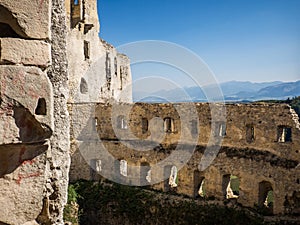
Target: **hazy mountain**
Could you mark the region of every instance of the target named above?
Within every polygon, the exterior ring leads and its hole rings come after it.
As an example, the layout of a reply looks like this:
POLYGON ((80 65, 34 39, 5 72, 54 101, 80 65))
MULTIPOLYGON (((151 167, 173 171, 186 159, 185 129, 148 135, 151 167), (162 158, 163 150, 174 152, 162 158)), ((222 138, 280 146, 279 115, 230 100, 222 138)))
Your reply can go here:
POLYGON ((186 87, 182 89, 163 90, 149 94, 144 92, 142 93, 138 93, 134 92, 134 101, 155 102, 175 102, 198 101, 208 101, 205 93, 212 97, 213 95, 216 100, 224 98, 227 101, 250 101, 266 99, 285 99, 289 97, 300 96, 300 80, 296 82, 279 82, 281 81, 256 83, 248 82, 232 81, 219 84, 224 96, 222 96, 217 96, 215 86, 209 85, 202 88, 196 87, 186 87))
POLYGON ((299 81, 280 84, 263 88, 264 89, 259 90, 256 96, 262 97, 266 96, 278 98, 276 97, 282 97, 299 96, 300 94, 300 79, 299 81))
POLYGON ((277 85, 283 83, 283 82, 278 81, 270 82, 254 83, 247 81, 242 82, 240 81, 228 81, 230 82, 221 83, 220 86, 222 90, 224 95, 226 95, 226 96, 235 94, 239 92, 246 92, 251 93, 256 92, 263 88, 270 86, 277 85))

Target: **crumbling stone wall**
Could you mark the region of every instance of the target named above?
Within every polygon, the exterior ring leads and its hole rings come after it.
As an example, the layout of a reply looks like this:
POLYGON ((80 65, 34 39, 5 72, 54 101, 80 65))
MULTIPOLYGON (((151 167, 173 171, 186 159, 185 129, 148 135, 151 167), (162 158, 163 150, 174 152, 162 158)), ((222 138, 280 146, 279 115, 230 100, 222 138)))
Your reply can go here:
MULTIPOLYGON (((209 104, 203 103, 195 103, 198 114, 199 122, 196 128, 200 131, 197 136, 186 136, 198 139, 193 155, 186 165, 178 172, 178 185, 173 191, 193 197, 199 196, 199 190, 204 179, 205 198, 220 200, 226 200, 228 186, 231 175, 239 179, 239 195, 233 194, 228 198, 234 198, 239 203, 248 207, 263 207, 269 191, 273 192, 274 200, 269 208, 274 214, 289 213, 299 213, 299 190, 300 186, 299 167, 300 158, 299 153, 300 139, 299 119, 288 105, 282 104, 226 104, 227 117, 224 129, 221 133, 219 121, 212 121, 209 104), (210 134, 218 136, 223 134, 223 142, 217 157, 207 169, 203 170, 198 167, 206 149, 210 134), (286 129, 284 141, 282 138, 282 128, 286 129)), ((70 173, 70 180, 85 179, 100 179, 101 175, 105 170, 120 174, 120 160, 125 160, 127 164, 127 176, 119 175, 122 180, 134 183, 136 179, 140 179, 141 183, 146 181, 147 171, 141 171, 138 175, 131 167, 148 165, 150 168, 168 157, 176 148, 182 132, 193 132, 193 119, 186 124, 182 124, 179 115, 176 111, 176 105, 168 104, 150 104, 138 103, 134 105, 125 105, 117 110, 106 104, 77 104, 74 108, 83 114, 74 113, 72 105, 68 106, 74 120, 72 133, 78 145, 73 145, 72 163, 70 173), (156 133, 162 131, 166 133, 159 143, 154 139, 146 140, 151 132, 156 133), (111 164, 99 149, 103 149, 108 152, 117 160, 115 164, 111 164), (164 118, 172 119, 171 131, 165 128, 164 118), (138 151, 143 147, 152 145, 156 146, 147 151, 138 151), (128 119, 124 112, 129 108, 131 113, 128 119), (156 123, 150 121, 154 118, 162 118, 156 123), (136 136, 125 136, 129 131, 136 136), (119 122, 118 118, 124 119, 126 124, 119 122), (86 148, 80 148, 80 144, 87 146, 86 148)), ((154 188, 168 191, 172 190, 167 181, 152 186, 154 188)), ((162 168, 155 173, 170 173, 170 168, 174 165, 171 160, 167 168, 162 168)), ((193 139, 180 140, 179 145, 187 147, 193 143, 193 139)), ((151 179, 155 179, 154 172, 151 179)), ((181 161, 180 156, 176 160, 181 161)), ((185 108, 183 103, 181 108, 185 108)))
POLYGON ((67 42, 67 54, 69 66, 69 72, 70 78, 69 80, 70 94, 68 101, 70 103, 87 102, 106 102, 111 100, 123 102, 132 102, 131 75, 130 66, 130 62, 127 56, 121 54, 111 45, 99 38, 100 26, 98 19, 97 6, 97 1, 92 0, 88 1, 79 0, 77 5, 71 0, 66 1, 68 33, 67 42))
POLYGON ((69 140, 68 113, 66 103, 68 97, 66 47, 65 10, 63 0, 23 1, 0 0, 0 7, 0 133, 0 206, 0 223, 11 224, 23 224, 30 221, 51 224, 63 224, 62 215, 63 207, 66 202, 67 194, 68 176, 70 160, 69 153, 69 140))
POLYGON ((131 88, 126 87, 131 84, 131 75, 128 57, 117 52, 115 48, 99 38, 99 26, 96 1, 80 1, 46 0, 21 1, 1 0, 0 5, 0 128, 0 188, 0 204, 8 206, 0 208, 0 223, 15 224, 22 224, 29 221, 36 221, 43 224, 62 224, 63 208, 67 200, 68 173, 70 161, 69 152, 70 145, 69 136, 70 123, 67 103, 90 102, 106 102, 112 99, 124 102, 132 102, 131 88))

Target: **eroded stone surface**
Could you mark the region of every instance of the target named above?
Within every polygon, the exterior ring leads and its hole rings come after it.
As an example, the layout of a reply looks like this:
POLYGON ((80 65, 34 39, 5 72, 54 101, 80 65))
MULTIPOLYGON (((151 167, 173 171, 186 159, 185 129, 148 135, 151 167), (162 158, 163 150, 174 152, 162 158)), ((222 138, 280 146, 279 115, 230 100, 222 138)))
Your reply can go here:
POLYGON ((29 1, 21 0, 17 1, 5 0, 0 0, 0 22, 2 23, 9 24, 12 29, 22 38, 43 39, 50 39, 50 20, 51 12, 50 14, 51 0, 35 0, 29 1))
POLYGON ((20 64, 23 65, 33 65, 45 68, 51 64, 51 47, 49 44, 42 41, 29 40, 25 40, 16 38, 2 38, 0 41, 1 50, 0 48, 0 63, 20 64))
MULTIPOLYGON (((16 110, 17 105, 22 108, 28 110, 28 114, 34 115, 34 118, 41 123, 45 124, 45 125, 52 129, 53 127, 52 120, 53 112, 52 103, 53 105, 52 89, 51 85, 45 73, 38 68, 34 67, 10 66, 0 66, 0 95, 2 99, 1 107, 1 111, 0 118, 10 116, 17 115, 16 110), (39 100, 44 98, 45 102, 45 113, 40 113, 37 109, 39 106, 39 100)), ((9 121, 5 122, 2 118, 3 123, 8 124, 2 127, 8 127, 6 132, 10 132, 9 130, 10 128, 9 121)), ((6 139, 7 144, 10 139, 6 139)), ((3 133, 2 137, 7 134, 3 133)), ((12 129, 12 133, 13 131, 16 129, 12 129)), ((12 120, 11 118, 7 120, 12 120)), ((17 136, 12 137, 12 139, 17 136)), ((1 140, 1 134, 0 137, 1 140)))
POLYGON ((2 206, 0 210, 0 221, 9 224, 22 224, 28 221, 31 221, 36 219, 42 209, 43 190, 46 182, 45 177, 46 155, 44 152, 48 149, 47 145, 35 145, 31 146, 21 145, 12 145, 8 146, 0 145, 1 165, 1 170, 4 168, 2 163, 11 165, 15 164, 16 168, 4 175, 1 172, 0 179, 0 205, 2 206), (12 153, 5 158, 3 154, 8 150, 12 153))

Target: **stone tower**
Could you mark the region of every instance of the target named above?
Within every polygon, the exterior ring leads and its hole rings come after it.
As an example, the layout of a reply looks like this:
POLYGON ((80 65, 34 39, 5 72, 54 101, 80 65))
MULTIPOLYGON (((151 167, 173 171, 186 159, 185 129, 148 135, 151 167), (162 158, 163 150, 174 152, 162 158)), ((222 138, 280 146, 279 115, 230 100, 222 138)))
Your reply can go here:
POLYGON ((123 102, 132 102, 130 65, 129 59, 125 55, 118 53, 116 49, 111 45, 99 38, 100 27, 97 10, 97 1, 93 0, 66 0, 68 35, 67 41, 69 70, 70 77, 69 81, 70 93, 69 103, 88 102, 105 102, 109 100, 113 100, 123 102))

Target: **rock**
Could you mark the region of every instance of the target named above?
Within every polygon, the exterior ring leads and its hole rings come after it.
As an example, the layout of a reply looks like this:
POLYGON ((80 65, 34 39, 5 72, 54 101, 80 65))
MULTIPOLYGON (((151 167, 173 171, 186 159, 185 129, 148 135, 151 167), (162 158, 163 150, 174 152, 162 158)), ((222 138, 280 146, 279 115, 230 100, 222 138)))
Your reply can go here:
POLYGON ((19 39, 15 38, 2 38, 0 41, 1 50, 0 48, 0 63, 7 63, 27 65, 35 65, 43 68, 48 67, 51 63, 51 47, 49 44, 42 41, 28 40, 19 39))
POLYGON ((21 37, 25 38, 40 39, 50 39, 50 4, 51 0, 33 0, 29 1, 23 0, 14 1, 8 0, 1 0, 0 11, 0 22, 4 23, 9 24, 12 29, 21 37))

